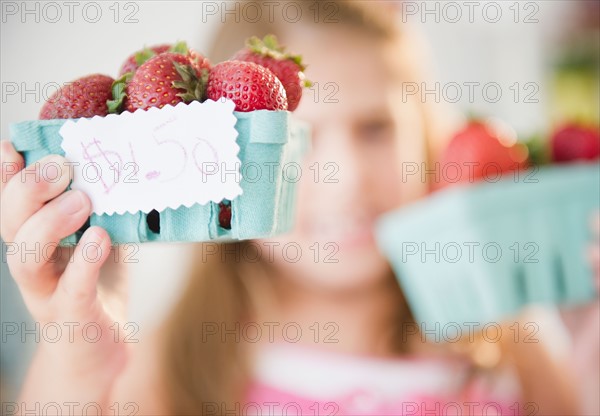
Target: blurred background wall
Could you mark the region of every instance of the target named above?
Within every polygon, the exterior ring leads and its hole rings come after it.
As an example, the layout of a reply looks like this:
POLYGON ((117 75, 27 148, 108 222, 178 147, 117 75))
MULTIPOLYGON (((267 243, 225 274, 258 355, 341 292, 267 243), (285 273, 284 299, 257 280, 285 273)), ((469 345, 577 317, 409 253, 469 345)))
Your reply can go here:
MULTIPOLYGON (((546 131, 550 125, 566 118, 598 119, 598 49, 600 45, 598 26, 599 1, 554 0, 550 1, 453 2, 421 1, 396 3, 399 22, 413 25, 430 43, 430 53, 439 85, 418 86, 419 92, 430 91, 426 99, 438 99, 454 103, 465 113, 498 116, 513 126, 522 137, 546 131)), ((45 97, 56 90, 56 86, 87 74, 99 72, 115 76, 121 63, 127 55, 143 46, 184 40, 200 51, 207 49, 214 29, 225 12, 239 13, 244 18, 243 9, 236 9, 235 2, 207 1, 40 2, 36 1, 2 1, 0 69, 2 90, 0 113, 2 138, 9 138, 9 123, 36 118, 45 97)), ((143 245, 135 255, 131 270, 129 321, 150 326, 157 321, 179 288, 186 260, 184 245, 143 245)), ((5 246, 2 242, 0 301, 2 332, 0 359, 4 391, 3 401, 9 400, 21 383, 34 343, 21 341, 21 336, 5 336, 5 324, 15 322, 33 328, 6 266, 5 246)))

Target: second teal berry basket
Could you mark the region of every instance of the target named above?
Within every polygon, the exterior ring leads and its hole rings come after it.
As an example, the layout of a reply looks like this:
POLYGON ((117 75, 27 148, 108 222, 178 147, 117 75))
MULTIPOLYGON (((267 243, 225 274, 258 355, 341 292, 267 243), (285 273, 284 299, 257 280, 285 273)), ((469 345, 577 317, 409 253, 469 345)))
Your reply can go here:
POLYGON ((444 190, 414 204, 383 216, 378 223, 376 233, 379 246, 392 265, 418 323, 434 332, 450 325, 465 328, 476 323, 483 325, 504 320, 518 313, 524 305, 534 304, 571 305, 586 302, 596 297, 592 267, 586 259, 585 253, 593 237, 590 224, 591 216, 600 209, 600 164, 576 164, 542 168, 526 181, 502 180, 493 184, 484 183, 444 190))
MULTIPOLYGON (((233 112, 237 119, 235 127, 238 133, 237 144, 241 147, 238 156, 243 167, 247 162, 263 168, 260 177, 251 181, 242 178, 240 185, 244 193, 231 201, 231 230, 219 227, 219 205, 213 202, 203 205, 196 204, 188 208, 184 206, 174 209, 167 208, 159 213, 160 229, 158 233, 151 231, 147 221, 147 214, 142 212, 107 215, 91 215, 88 225, 96 225, 106 229, 114 244, 146 242, 150 241, 171 242, 196 242, 227 239, 240 240, 267 237, 287 231, 292 225, 295 203, 296 183, 285 178, 283 170, 287 163, 299 163, 309 144, 309 130, 306 126, 291 119, 289 112, 260 110, 251 112, 233 112), (275 175, 268 174, 269 166, 276 166, 275 175)), ((62 140, 59 131, 66 120, 36 120, 17 123, 10 126, 10 136, 14 146, 24 157, 27 166, 50 154, 65 155, 61 145, 62 140)), ((76 244, 83 233, 83 229, 61 241, 62 246, 76 244)))

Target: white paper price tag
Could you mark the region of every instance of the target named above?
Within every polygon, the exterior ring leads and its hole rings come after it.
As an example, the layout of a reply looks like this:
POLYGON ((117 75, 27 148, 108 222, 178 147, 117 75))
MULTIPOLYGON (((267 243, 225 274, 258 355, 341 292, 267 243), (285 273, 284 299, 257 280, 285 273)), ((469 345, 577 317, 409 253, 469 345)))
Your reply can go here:
POLYGON ((236 142, 237 134, 235 128, 234 103, 230 101, 208 101, 203 103, 195 102, 137 112, 65 122, 59 133, 63 136, 62 146, 68 160, 73 164, 74 176, 72 188, 84 191, 91 198, 94 214, 105 214, 156 210, 201 204, 234 198, 242 193, 240 172, 239 147, 236 142))

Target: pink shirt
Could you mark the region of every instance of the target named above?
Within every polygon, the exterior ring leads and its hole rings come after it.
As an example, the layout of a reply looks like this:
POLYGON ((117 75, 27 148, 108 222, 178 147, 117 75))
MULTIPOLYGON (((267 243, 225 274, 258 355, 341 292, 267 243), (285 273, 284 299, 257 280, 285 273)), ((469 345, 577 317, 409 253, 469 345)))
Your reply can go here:
POLYGON ((406 416, 445 415, 519 415, 521 407, 518 401, 518 387, 512 375, 506 374, 494 378, 493 382, 481 379, 467 383, 467 365, 461 362, 437 359, 383 359, 334 353, 317 349, 292 345, 274 344, 262 349, 256 361, 254 382, 247 393, 246 403, 235 412, 244 415, 310 415, 314 416, 335 415, 402 415, 406 416))

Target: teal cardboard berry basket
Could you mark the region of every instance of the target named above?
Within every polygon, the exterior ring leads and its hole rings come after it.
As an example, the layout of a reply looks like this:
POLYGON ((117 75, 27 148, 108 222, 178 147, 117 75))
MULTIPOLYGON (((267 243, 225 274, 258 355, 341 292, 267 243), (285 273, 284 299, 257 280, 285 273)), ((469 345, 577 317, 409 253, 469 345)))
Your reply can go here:
POLYGON ((392 265, 418 323, 432 335, 448 326, 465 328, 501 322, 517 313, 523 306, 531 304, 572 305, 589 301, 596 296, 591 265, 586 261, 585 252, 593 237, 590 225, 591 215, 600 209, 600 165, 595 163, 546 167, 521 174, 519 180, 505 178, 495 183, 481 183, 444 190, 412 205, 384 215, 378 222, 376 232, 378 244, 392 265))
MULTIPOLYGON (((170 242, 196 242, 216 240, 239 240, 268 237, 289 230, 292 225, 295 203, 296 181, 286 179, 282 169, 290 163, 299 163, 309 143, 309 130, 307 126, 292 119, 288 111, 274 111, 260 110, 251 112, 233 112, 237 120, 235 125, 238 135, 236 141, 240 148, 238 155, 242 166, 249 162, 256 166, 276 166, 274 175, 263 174, 257 179, 248 180, 242 176, 240 185, 243 193, 231 201, 231 230, 220 227, 218 218, 219 210, 218 203, 196 204, 189 207, 182 206, 176 209, 166 208, 159 213, 160 230, 156 232, 151 229, 147 220, 148 214, 142 212, 106 215, 91 214, 88 225, 96 225, 106 229, 114 244, 147 242, 151 241, 170 242)), ((65 155, 61 145, 62 138, 58 131, 67 120, 36 120, 12 124, 10 128, 11 140, 16 148, 24 157, 27 166, 49 154, 65 155)), ((61 245, 76 245, 85 228, 62 240, 61 245)))

